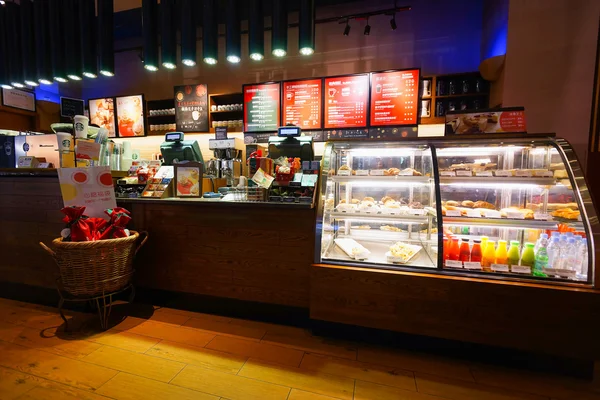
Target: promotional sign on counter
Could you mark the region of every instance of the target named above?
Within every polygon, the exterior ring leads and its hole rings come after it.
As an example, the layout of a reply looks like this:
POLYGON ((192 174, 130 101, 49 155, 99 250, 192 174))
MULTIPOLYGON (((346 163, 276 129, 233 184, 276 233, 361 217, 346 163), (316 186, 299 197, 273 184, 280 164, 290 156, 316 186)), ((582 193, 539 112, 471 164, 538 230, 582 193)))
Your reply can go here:
POLYGON ((246 85, 243 86, 244 103, 244 132, 275 132, 279 126, 280 114, 280 83, 264 83, 266 84, 246 85))
POLYGON ((206 84, 175 86, 174 89, 176 103, 175 108, 176 130, 182 132, 206 132, 209 130, 208 117, 208 93, 206 84))
POLYGON ((419 69, 412 70, 371 73, 370 123, 371 126, 415 125, 417 124, 419 89, 419 69))
POLYGON ((367 119, 369 92, 369 74, 356 75, 325 78, 325 103, 324 105, 325 115, 324 129, 343 128, 355 128, 366 127, 367 123, 367 119))
POLYGON ((105 210, 109 208, 116 208, 116 203, 113 182, 109 166, 103 167, 81 168, 61 168, 57 169, 62 196, 65 207, 72 206, 86 207, 85 214, 91 217, 97 217, 106 218, 105 210))
POLYGON ((292 124, 300 127, 304 130, 315 129, 319 129, 322 127, 321 116, 322 90, 322 79, 308 79, 306 80, 288 81, 283 83, 283 125, 292 124))
POLYGON ((446 115, 446 133, 461 135, 466 134, 500 133, 509 132, 526 133, 526 127, 525 112, 523 107, 482 110, 470 113, 460 112, 448 112, 446 115))

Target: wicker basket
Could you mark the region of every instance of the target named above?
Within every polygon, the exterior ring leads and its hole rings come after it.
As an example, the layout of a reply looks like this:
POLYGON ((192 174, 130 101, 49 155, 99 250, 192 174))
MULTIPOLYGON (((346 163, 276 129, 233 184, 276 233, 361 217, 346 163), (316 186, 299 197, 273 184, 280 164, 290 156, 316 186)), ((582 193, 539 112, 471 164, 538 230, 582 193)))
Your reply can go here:
POLYGON ((87 242, 63 242, 61 237, 52 241, 51 248, 40 242, 41 246, 52 256, 58 265, 60 274, 59 283, 59 290, 75 297, 91 297, 100 296, 121 290, 130 283, 133 273, 133 259, 135 255, 147 240, 147 233, 131 231, 131 236, 124 238, 87 242))

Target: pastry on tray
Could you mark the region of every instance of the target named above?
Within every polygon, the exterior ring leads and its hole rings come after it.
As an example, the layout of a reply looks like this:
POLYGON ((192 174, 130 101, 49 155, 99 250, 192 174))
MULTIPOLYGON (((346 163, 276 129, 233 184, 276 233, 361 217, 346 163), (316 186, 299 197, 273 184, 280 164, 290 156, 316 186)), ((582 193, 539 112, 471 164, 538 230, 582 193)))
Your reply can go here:
POLYGON ((370 202, 375 202, 375 199, 372 197, 364 197, 362 201, 365 202, 369 201, 370 202))
POLYGON ((473 208, 478 208, 495 209, 496 207, 494 205, 488 202, 484 201, 477 201, 473 203, 473 208))
POLYGON ((351 226, 351 229, 360 230, 370 230, 371 228, 371 226, 369 225, 360 225, 356 226, 351 226))
POLYGON ((399 174, 400 173, 400 169, 396 168, 390 168, 386 170, 384 170, 384 175, 389 176, 394 176, 399 174))
POLYGON ((461 202, 461 206, 471 208, 475 207, 474 206, 474 202, 469 200, 466 200, 461 202))
POLYGON ((384 205, 385 204, 389 201, 395 201, 392 197, 388 196, 383 196, 385 197, 382 197, 381 201, 384 205))
POLYGON ((402 232, 403 230, 394 226, 390 225, 382 225, 381 227, 380 225, 380 230, 384 231, 393 232, 402 232))
POLYGON ((566 207, 568 208, 559 209, 555 211, 554 211, 550 214, 554 217, 562 218, 572 220, 576 220, 578 219, 580 215, 580 211, 574 210, 570 208, 566 207))
POLYGON ((447 200, 449 201, 446 201, 445 205, 448 206, 455 206, 453 207, 459 206, 459 202, 451 200, 447 200))

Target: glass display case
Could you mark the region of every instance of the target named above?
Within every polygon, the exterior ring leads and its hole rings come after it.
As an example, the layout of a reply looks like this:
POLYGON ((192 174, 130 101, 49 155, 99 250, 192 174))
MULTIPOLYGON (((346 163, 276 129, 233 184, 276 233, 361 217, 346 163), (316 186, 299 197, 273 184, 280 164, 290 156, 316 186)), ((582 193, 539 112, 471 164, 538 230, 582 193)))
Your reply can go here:
POLYGON ((393 142, 330 142, 326 144, 322 164, 321 191, 317 229, 317 262, 322 263, 388 269, 424 270, 446 274, 484 275, 501 279, 524 279, 592 283, 595 258, 593 233, 598 231, 597 220, 591 200, 572 149, 566 141, 547 137, 505 139, 463 138, 393 142))

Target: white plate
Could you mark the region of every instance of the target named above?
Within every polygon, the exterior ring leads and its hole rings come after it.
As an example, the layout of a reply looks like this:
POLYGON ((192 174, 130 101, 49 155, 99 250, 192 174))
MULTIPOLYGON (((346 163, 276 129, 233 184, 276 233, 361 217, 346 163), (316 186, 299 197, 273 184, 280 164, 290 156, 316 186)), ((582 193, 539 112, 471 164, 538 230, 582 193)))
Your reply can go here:
POLYGON ((333 240, 337 246, 338 246, 351 258, 359 260, 363 260, 367 258, 370 253, 371 252, 359 243, 352 239, 346 238, 338 238, 333 240), (357 248, 361 249, 361 252, 358 254, 353 254, 352 249, 357 248))
POLYGON ((386 257, 389 263, 399 263, 404 264, 408 262, 417 255, 422 248, 421 246, 415 245, 406 244, 406 246, 414 250, 414 253, 409 257, 405 259, 406 258, 400 257, 396 257, 391 254, 391 251, 386 252, 386 257))

